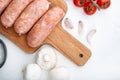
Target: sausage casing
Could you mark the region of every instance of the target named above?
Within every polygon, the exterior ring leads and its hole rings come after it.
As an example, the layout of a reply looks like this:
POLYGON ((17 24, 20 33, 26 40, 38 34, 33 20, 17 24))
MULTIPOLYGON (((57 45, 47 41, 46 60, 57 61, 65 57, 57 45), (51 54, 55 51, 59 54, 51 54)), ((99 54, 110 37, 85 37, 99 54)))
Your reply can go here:
POLYGON ((54 7, 49 10, 48 11, 34 26, 28 34, 27 38, 27 42, 30 47, 37 47, 41 45, 43 41, 44 41, 54 28, 59 21, 64 17, 65 11, 64 13, 63 9, 59 8, 61 7, 56 6, 54 7))
POLYGON ((0 0, 0 15, 3 11, 11 1, 12 0, 0 0))
POLYGON ((34 0, 12 0, 12 1, 9 5, 4 12, 1 17, 1 21, 3 25, 7 28, 7 27, 11 27, 14 23, 15 21, 24 9, 29 3, 33 1, 34 0))
POLYGON ((14 28, 15 30, 19 35, 27 33, 32 27, 39 18, 48 10, 49 6, 50 3, 46 0, 34 0, 31 4, 26 7, 28 8, 25 8, 25 9, 20 16, 16 21, 14 25, 14 28))

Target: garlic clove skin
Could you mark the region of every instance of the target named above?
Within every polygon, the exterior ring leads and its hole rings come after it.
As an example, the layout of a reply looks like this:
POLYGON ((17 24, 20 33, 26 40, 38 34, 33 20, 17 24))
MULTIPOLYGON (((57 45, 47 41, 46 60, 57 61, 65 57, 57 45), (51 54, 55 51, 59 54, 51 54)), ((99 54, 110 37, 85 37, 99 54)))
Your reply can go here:
POLYGON ((40 67, 38 66, 40 65, 34 64, 30 64, 26 67, 25 72, 24 80, 40 80, 41 79, 41 75, 42 71, 40 67))
POLYGON ((87 41, 90 45, 91 44, 91 40, 94 35, 95 35, 96 31, 96 29, 92 29, 89 33, 88 31, 87 37, 87 41))
POLYGON ((68 18, 65 18, 64 23, 66 27, 66 28, 71 29, 75 28, 73 26, 72 20, 68 18))
POLYGON ((78 31, 79 35, 83 32, 83 28, 84 26, 83 21, 80 20, 78 23, 78 31))
POLYGON ((53 69, 56 65, 57 59, 56 54, 52 47, 47 45, 45 45, 41 47, 39 53, 38 51, 38 56, 37 61, 36 61, 39 66, 43 69, 45 70, 49 70, 53 69))
POLYGON ((70 73, 68 69, 64 67, 58 67, 56 68, 55 68, 49 72, 49 74, 50 80, 70 80, 70 73))

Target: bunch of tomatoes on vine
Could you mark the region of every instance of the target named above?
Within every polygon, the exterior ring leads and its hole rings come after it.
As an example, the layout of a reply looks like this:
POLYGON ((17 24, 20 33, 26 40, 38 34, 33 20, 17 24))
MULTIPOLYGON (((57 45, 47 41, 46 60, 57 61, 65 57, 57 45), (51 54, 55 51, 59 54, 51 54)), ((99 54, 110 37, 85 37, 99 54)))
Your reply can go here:
POLYGON ((93 15, 97 10, 98 8, 98 10, 102 9, 106 9, 110 6, 111 2, 111 0, 73 0, 73 3, 78 7, 83 7, 84 12, 88 15, 93 15))

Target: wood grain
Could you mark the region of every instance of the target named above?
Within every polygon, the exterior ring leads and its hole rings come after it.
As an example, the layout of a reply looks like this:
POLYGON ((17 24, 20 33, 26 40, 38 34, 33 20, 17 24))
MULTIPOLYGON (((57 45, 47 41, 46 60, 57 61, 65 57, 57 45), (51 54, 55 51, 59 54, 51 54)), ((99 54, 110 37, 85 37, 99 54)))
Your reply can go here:
POLYGON ((80 66, 84 65, 90 57, 91 55, 91 51, 81 43, 73 37, 61 27, 61 26, 60 22, 57 26, 57 28, 55 28, 51 34, 50 34, 46 40, 46 43, 50 44, 60 52, 64 55, 70 59, 75 63, 80 66))
MULTIPOLYGON (((62 28, 61 23, 61 22, 57 24, 55 28, 52 32, 43 43, 42 45, 47 43, 48 44, 52 45, 55 48, 60 52, 71 60, 78 65, 80 65, 80 66, 85 64, 89 58, 90 58, 91 54, 90 50, 87 48, 81 43, 69 34, 62 28)), ((27 34, 20 36, 17 35, 13 28, 13 27, 6 29, 0 24, 0 33, 7 37, 10 40, 17 45, 23 50, 27 53, 34 53, 40 46, 36 48, 32 48, 28 46, 26 42, 26 38, 27 34)), ((67 7, 66 3, 62 0, 49 0, 52 4, 51 3, 51 7, 55 5, 60 6, 65 12, 67 11, 67 7)))

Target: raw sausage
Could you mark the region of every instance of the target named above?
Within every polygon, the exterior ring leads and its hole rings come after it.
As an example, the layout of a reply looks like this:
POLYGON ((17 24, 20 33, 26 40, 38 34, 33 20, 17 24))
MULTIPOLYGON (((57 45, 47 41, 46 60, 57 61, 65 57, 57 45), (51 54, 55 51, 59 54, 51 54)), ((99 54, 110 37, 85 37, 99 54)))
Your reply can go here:
POLYGON ((20 16, 16 21, 14 25, 14 28, 15 30, 19 35, 27 33, 38 19, 48 10, 49 6, 50 3, 46 0, 34 0, 22 13, 20 16))
POLYGON ((64 13, 63 9, 59 8, 61 7, 56 6, 52 8, 37 22, 28 34, 27 38, 27 42, 30 47, 37 47, 41 45, 41 44, 45 39, 51 32, 54 28, 57 23, 64 17, 65 11, 64 13))
POLYGON ((17 18, 27 5, 32 1, 34 0, 13 0, 9 5, 1 17, 1 21, 3 25, 7 28, 7 27, 11 27, 14 23, 17 18))
POLYGON ((38 19, 48 10, 49 6, 50 3, 46 0, 36 0, 34 1, 27 7, 16 21, 14 27, 15 30, 19 35, 27 33, 38 19))
POLYGON ((39 20, 28 34, 27 38, 27 42, 30 47, 36 47, 40 46, 43 41, 44 41, 54 28, 57 23, 62 19, 65 13, 66 12, 62 11, 64 10, 59 7, 56 6, 52 8, 39 20))
POLYGON ((1 17, 1 21, 3 25, 7 28, 7 27, 11 27, 14 23, 17 18, 27 5, 32 1, 34 0, 13 0, 9 5, 1 17))
POLYGON ((3 11, 11 1, 12 0, 0 0, 0 15, 3 11))

